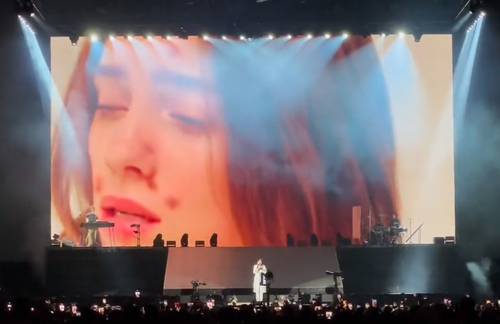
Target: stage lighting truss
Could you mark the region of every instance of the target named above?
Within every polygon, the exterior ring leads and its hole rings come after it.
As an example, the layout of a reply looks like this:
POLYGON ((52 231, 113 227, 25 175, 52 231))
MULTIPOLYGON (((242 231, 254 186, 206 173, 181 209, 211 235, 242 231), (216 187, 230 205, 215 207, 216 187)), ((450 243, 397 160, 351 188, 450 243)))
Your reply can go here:
POLYGON ((485 11, 481 11, 474 20, 469 26, 466 31, 467 31, 467 33, 473 30, 474 28, 480 20, 485 18, 486 14, 486 12, 485 11))
POLYGON ((482 0, 469 0, 469 12, 473 14, 477 12, 482 10, 483 9, 484 1, 482 0))
POLYGON ((18 15, 25 17, 35 17, 36 6, 33 0, 17 0, 16 3, 17 11, 18 15))
MULTIPOLYGON (((218 36, 214 36, 207 33, 192 36, 172 34, 146 34, 140 35, 132 33, 119 35, 112 33, 105 35, 94 33, 89 33, 87 37, 93 42, 104 41, 126 40, 131 41, 138 38, 149 41, 160 40, 186 39, 189 37, 197 37, 207 41, 215 40, 219 39, 224 41, 237 40, 244 42, 250 42, 256 39, 265 39, 270 40, 281 39, 290 40, 295 36, 291 34, 285 34, 277 35, 273 33, 269 33, 260 35, 253 35, 249 36, 244 34, 229 36, 225 34, 218 36)), ((309 40, 318 39, 322 38, 326 40, 340 37, 345 40, 352 36, 369 37, 373 35, 365 31, 364 33, 355 32, 351 33, 345 30, 344 31, 334 32, 327 31, 322 34, 315 35, 311 33, 296 34, 297 37, 309 40)), ((416 42, 419 42, 423 34, 422 30, 420 28, 407 32, 401 29, 393 31, 391 34, 384 31, 377 34, 382 38, 390 36, 395 36, 402 38, 408 35, 413 35, 416 42)), ((477 16, 473 23, 467 28, 467 32, 471 30, 479 20, 485 17, 486 13, 481 11, 477 16)), ((69 36, 72 46, 76 46, 80 36, 71 33, 69 36)), ((20 16, 21 22, 27 23, 22 16, 20 16)))

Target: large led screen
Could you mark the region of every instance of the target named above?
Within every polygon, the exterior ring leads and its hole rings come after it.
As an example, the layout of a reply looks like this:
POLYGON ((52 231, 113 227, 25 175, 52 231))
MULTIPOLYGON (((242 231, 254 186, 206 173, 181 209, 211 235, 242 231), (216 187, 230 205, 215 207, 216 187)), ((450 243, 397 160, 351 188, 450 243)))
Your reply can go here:
POLYGON ((311 238, 326 246, 343 238, 363 245, 377 226, 388 226, 397 219, 405 229, 401 243, 430 243, 435 236, 454 235, 454 191, 452 69, 452 40, 450 35, 424 35, 418 43, 412 36, 340 36, 333 37, 266 37, 241 40, 237 38, 116 37, 97 40, 81 37, 74 46, 67 37, 52 37, 51 42, 51 70, 55 86, 51 115, 51 231, 80 246, 86 210, 92 205, 99 220, 114 223, 114 229, 99 229, 103 245, 134 246, 139 242, 136 223, 140 225, 140 245, 150 245, 159 232, 165 240, 179 240, 184 233, 188 233, 190 247, 196 239, 208 242, 213 233, 218 233, 218 246, 284 246, 292 240, 297 244, 310 244, 311 238))

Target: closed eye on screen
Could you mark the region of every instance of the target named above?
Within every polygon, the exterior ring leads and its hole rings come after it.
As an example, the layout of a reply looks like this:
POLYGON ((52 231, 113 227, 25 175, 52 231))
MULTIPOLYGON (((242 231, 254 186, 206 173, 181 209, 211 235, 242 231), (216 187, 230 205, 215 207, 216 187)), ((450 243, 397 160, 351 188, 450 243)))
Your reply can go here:
POLYGON ((128 111, 128 107, 119 105, 100 105, 99 104, 98 109, 102 110, 115 111, 128 111))
MULTIPOLYGON (((169 113, 170 117, 180 122, 185 125, 194 127, 203 128, 206 126, 204 121, 201 120, 197 118, 190 117, 186 115, 177 113, 169 113)), ((124 111, 124 112, 129 110, 127 106, 115 105, 99 105, 98 110, 110 112, 117 112, 124 111)))
POLYGON ((184 115, 175 113, 171 113, 170 116, 175 119, 190 126, 203 127, 205 126, 205 123, 202 121, 196 118, 194 118, 184 115))

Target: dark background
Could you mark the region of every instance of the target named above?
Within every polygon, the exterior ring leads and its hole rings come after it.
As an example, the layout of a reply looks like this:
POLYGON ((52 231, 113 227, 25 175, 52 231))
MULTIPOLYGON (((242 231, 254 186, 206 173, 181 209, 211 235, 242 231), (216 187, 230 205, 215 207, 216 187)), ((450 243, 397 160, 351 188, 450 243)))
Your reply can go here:
MULTIPOLYGON (((500 17, 498 8, 493 8, 488 13, 482 27, 471 83, 469 99, 467 104, 463 128, 455 130, 455 179, 456 201, 456 233, 459 243, 467 254, 476 258, 486 255, 500 257, 500 54, 500 17)), ((459 51, 455 50, 453 55, 458 56, 459 51)))
MULTIPOLYGON (((40 95, 32 61, 16 16, 15 1, 0 1, 0 212, 0 261, 29 261, 41 268, 43 252, 50 238, 50 129, 49 102, 40 95)), ((455 131, 455 167, 457 239, 463 253, 470 258, 489 256, 500 257, 500 163, 500 36, 500 21, 497 9, 490 5, 482 30, 472 80, 464 127, 455 131)), ((444 8, 450 1, 417 1, 422 7, 419 13, 429 12, 430 18, 434 9, 444 12, 444 8)), ((378 17, 373 11, 363 11, 363 1, 355 1, 357 10, 353 15, 352 25, 356 24, 362 13, 373 15, 374 21, 387 19, 378 17)), ((446 16, 452 21, 461 2, 456 0, 454 6, 447 8, 446 16)), ((455 50, 454 55, 458 56, 463 29, 454 38, 455 50)), ((38 37, 47 54, 48 38, 39 33, 38 37)), ((69 1, 72 5, 82 3, 89 7, 89 1, 69 1)), ((236 8, 239 13, 240 21, 243 16, 242 8, 236 8)), ((51 15, 56 17, 58 12, 52 7, 51 15)), ((387 15, 387 8, 381 7, 380 11, 387 15)), ((284 16, 276 12, 277 21, 284 16)), ((398 8, 393 9, 392 14, 397 14, 398 8)))
POLYGON ((43 102, 37 87, 37 80, 30 55, 20 27, 15 9, 15 1, 0 1, 0 166, 0 261, 11 260, 39 260, 50 237, 50 173, 49 169, 50 155, 50 117, 47 113, 49 103, 43 102))

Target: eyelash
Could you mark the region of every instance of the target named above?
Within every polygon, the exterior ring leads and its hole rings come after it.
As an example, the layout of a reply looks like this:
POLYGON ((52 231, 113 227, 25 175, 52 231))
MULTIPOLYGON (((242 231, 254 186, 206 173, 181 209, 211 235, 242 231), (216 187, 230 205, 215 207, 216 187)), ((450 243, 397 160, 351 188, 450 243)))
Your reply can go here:
MULTIPOLYGON (((169 117, 180 123, 180 125, 184 130, 189 131, 202 131, 206 130, 206 123, 196 118, 189 117, 189 116, 177 113, 172 112, 167 114, 169 117)), ((114 116, 114 114, 122 112, 127 112, 128 108, 124 106, 101 105, 96 109, 110 117, 114 116)))
POLYGON ((195 127, 201 128, 205 126, 203 122, 201 120, 184 115, 175 113, 170 113, 169 116, 187 125, 195 127))
POLYGON ((124 106, 120 106, 116 105, 117 106, 111 105, 101 105, 97 107, 97 111, 101 114, 104 114, 104 116, 109 117, 115 117, 117 113, 127 112, 128 110, 128 108, 124 106))
POLYGON ((115 105, 101 105, 97 107, 99 108, 97 109, 106 110, 122 110, 126 111, 129 109, 125 106, 115 105))
POLYGON ((182 130, 188 133, 201 133, 205 131, 206 131, 206 124, 202 121, 201 120, 184 115, 176 113, 169 113, 169 117, 173 119, 178 123, 182 130))

